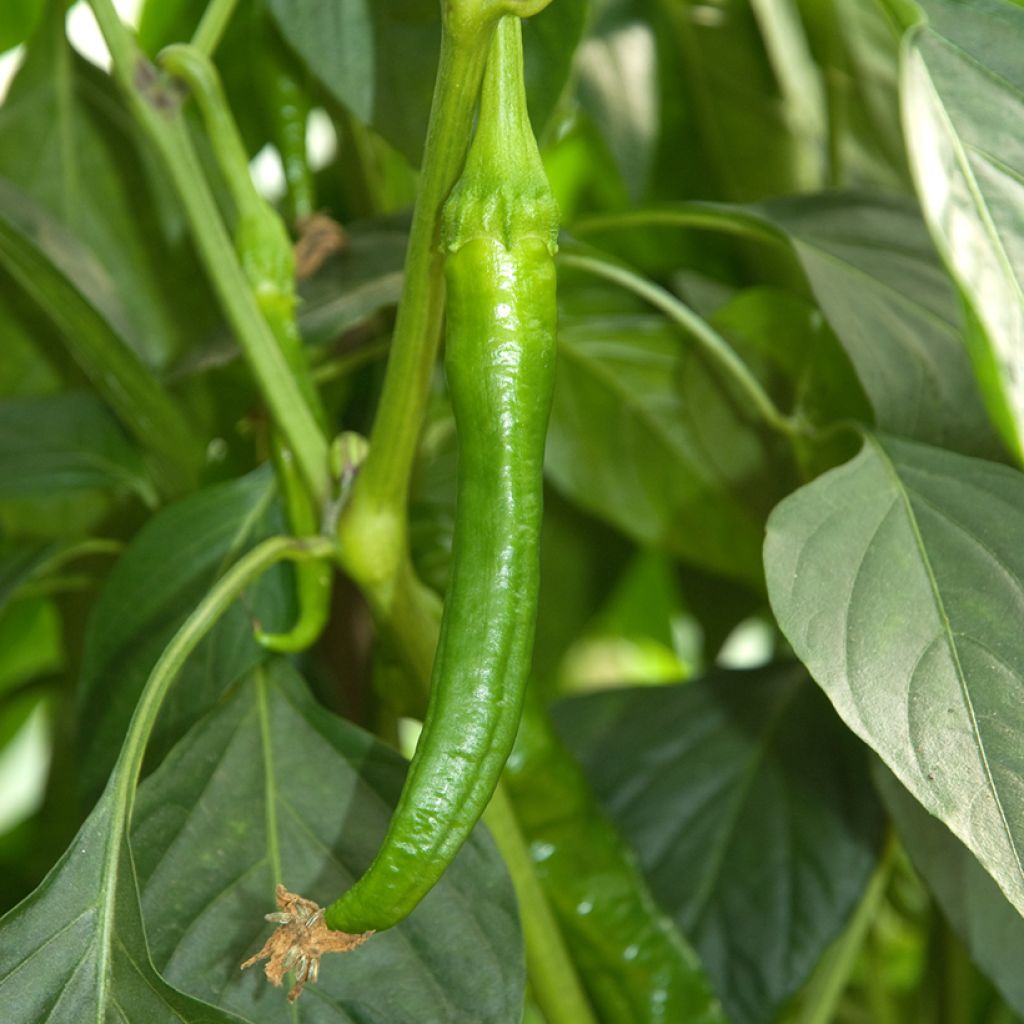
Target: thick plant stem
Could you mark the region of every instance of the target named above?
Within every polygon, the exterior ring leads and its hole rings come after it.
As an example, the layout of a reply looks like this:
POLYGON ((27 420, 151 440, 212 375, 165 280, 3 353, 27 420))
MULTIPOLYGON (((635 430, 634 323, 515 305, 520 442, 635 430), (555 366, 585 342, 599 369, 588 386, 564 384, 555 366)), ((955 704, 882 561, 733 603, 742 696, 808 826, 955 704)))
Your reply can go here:
POLYGON ((89 0, 112 57, 114 73, 127 98, 135 118, 164 163, 182 202, 198 251, 225 314, 240 343, 275 420, 296 457, 303 474, 318 501, 324 501, 329 493, 328 445, 254 299, 178 109, 178 100, 138 48, 131 34, 118 17, 111 0, 89 0))
POLYGON ((409 480, 438 351, 444 295, 442 256, 438 246, 441 208, 461 170, 471 131, 473 114, 485 63, 493 24, 489 22, 474 31, 456 36, 444 29, 440 61, 426 142, 418 194, 407 250, 404 284, 379 409, 370 438, 370 450, 350 503, 338 527, 345 565, 360 585, 376 590, 378 599, 387 601, 390 582, 396 580, 406 547, 406 508, 409 480))
POLYGON ((556 921, 534 871, 532 861, 509 798, 503 786, 498 787, 484 815, 484 819, 506 864, 516 890, 525 940, 528 975, 536 1002, 541 1008, 548 1024, 596 1024, 596 1019, 569 958, 556 921))

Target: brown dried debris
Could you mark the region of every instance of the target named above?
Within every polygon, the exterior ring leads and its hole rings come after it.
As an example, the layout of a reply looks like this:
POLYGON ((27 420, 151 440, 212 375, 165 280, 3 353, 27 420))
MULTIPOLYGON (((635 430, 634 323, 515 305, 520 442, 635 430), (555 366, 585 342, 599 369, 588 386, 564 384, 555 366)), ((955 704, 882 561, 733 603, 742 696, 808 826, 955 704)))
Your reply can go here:
POLYGON ((303 281, 314 275, 329 257, 345 249, 347 242, 347 238, 342 226, 324 213, 313 213, 300 221, 297 225, 299 236, 294 248, 297 281, 303 281))
POLYGON ((280 911, 265 915, 266 919, 278 925, 259 952, 240 965, 243 970, 264 959, 268 961, 265 967, 265 975, 272 984, 279 987, 289 971, 295 971, 295 982, 288 994, 288 1002, 294 1002, 301 993, 305 983, 317 981, 321 956, 331 952, 343 953, 358 947, 372 935, 372 931, 354 935, 329 929, 323 921, 324 911, 318 904, 289 891, 279 883, 276 889, 276 901, 280 911))

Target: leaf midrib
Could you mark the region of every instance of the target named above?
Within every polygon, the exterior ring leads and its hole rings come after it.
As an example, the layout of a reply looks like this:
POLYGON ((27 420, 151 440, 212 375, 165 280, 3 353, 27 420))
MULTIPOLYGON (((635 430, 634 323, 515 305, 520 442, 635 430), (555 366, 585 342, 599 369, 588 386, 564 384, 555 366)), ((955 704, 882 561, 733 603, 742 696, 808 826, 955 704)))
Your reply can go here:
POLYGON ((972 734, 988 785, 996 806, 1010 850, 1017 866, 1019 878, 1024 879, 1024 861, 1009 825, 1009 820, 993 776, 985 746, 979 727, 969 686, 960 659, 956 638, 949 619, 934 570, 910 500, 909 492, 899 475, 894 461, 878 440, 869 436, 868 441, 874 448, 904 507, 918 553, 927 575, 941 629, 953 662, 959 687, 969 719, 972 734))

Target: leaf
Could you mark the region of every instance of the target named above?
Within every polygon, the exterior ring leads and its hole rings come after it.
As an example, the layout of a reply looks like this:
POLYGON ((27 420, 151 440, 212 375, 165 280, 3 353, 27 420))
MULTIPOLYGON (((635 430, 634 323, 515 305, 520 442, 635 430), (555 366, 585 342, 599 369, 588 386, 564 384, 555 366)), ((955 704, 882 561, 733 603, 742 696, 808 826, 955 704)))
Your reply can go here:
POLYGON ((741 1024, 771 1021, 784 1000, 800 986, 854 909, 872 872, 881 840, 883 819, 867 780, 861 749, 832 713, 800 665, 782 664, 748 672, 717 671, 686 684, 605 692, 565 702, 556 708, 556 719, 568 743, 581 758, 594 790, 638 855, 656 898, 694 945, 732 1021, 741 1024))
POLYGON ((522 21, 525 74, 529 113, 535 134, 541 137, 552 118, 570 76, 579 43, 587 22, 592 0, 557 0, 536 15, 522 21))
POLYGON ((815 0, 800 0, 801 13, 813 48, 820 63, 827 97, 830 158, 829 185, 847 188, 867 187, 906 192, 910 185, 899 112, 898 76, 900 32, 887 16, 882 0, 832 0, 828 4, 815 0))
POLYGON ((689 341, 657 317, 629 315, 563 320, 559 332, 559 364, 545 467, 555 486, 574 501, 642 543, 663 547, 680 558, 749 582, 759 582, 758 554, 767 501, 784 492, 790 470, 777 457, 774 440, 757 430, 689 341))
POLYGON ((0 179, 0 262, 60 331, 72 357, 127 428, 146 449, 154 454, 158 479, 169 492, 189 485, 202 455, 202 446, 179 409, 135 353, 131 332, 116 284, 83 246, 25 194, 0 179))
MULTIPOLYGON (((325 4, 315 0, 267 0, 267 5, 285 39, 334 98, 418 166, 421 158, 439 54, 441 33, 437 0, 358 0, 342 4, 325 4)), ((523 37, 527 61, 528 100, 537 134, 551 113, 569 73, 572 48, 581 31, 586 5, 584 0, 561 0, 527 24, 523 37)))
MULTIPOLYGON (((265 467, 237 480, 209 488, 161 510, 139 532, 107 578, 91 616, 86 634, 78 692, 80 783, 84 794, 96 796, 109 772, 142 687, 165 644, 226 564, 280 527, 280 513, 273 502, 274 482, 265 467)), ((291 589, 281 567, 264 575, 216 626, 184 668, 158 722, 151 746, 158 758, 230 686, 268 656, 252 637, 254 618, 270 629, 286 624, 291 613, 291 589)))
POLYGON ((912 794, 970 848, 1017 909, 1024 912, 1024 788, 1024 756, 1018 739, 1024 727, 1024 644, 1018 622, 1024 603, 1024 476, 1010 468, 915 444, 868 436, 858 457, 788 497, 770 516, 764 562, 772 607, 788 640, 849 727, 871 746, 912 794))
POLYGON ((886 432, 975 454, 994 455, 1001 450, 987 418, 964 350, 955 293, 937 260, 915 206, 900 198, 852 193, 825 194, 778 200, 750 209, 754 216, 782 231, 792 245, 825 316, 848 353, 873 408, 878 427, 886 432))
POLYGON ((13 48, 23 42, 32 32, 40 17, 46 0, 5 0, 4 17, 0 25, 0 53, 13 48))
POLYGON ((876 764, 876 783, 914 866, 928 884, 945 917, 964 942, 973 959, 995 984, 1009 1005, 1018 1013, 1024 1013, 1024 981, 1020 969, 1024 951, 1024 920, 973 856, 936 818, 928 814, 888 770, 876 764))
POLYGON ((976 322, 968 338, 988 407, 1006 442, 1020 459, 1024 458, 1024 387, 1019 366, 1024 355, 1024 139, 1012 127, 1024 121, 1024 64, 1019 57, 1024 40, 1024 8, 1004 0, 982 0, 969 4, 927 0, 921 4, 929 23, 913 30, 904 45, 902 71, 903 110, 917 191, 934 240, 967 299, 976 322))
POLYGON ((238 1018, 174 991, 154 970, 146 947, 134 870, 123 830, 114 827, 124 799, 120 786, 110 785, 68 849, 37 890, 0 920, 0 998, 7 1024, 82 1024, 85 1020, 111 1023, 127 1021, 180 1022, 187 1024, 229 1024, 238 1018))
MULTIPOLYGON (((262 915, 273 908, 274 885, 279 881, 324 905, 335 898, 367 867, 379 845, 403 781, 406 763, 363 731, 323 710, 285 661, 259 669, 188 733, 140 789, 132 836, 154 961, 173 984, 244 1016, 255 1024, 276 1024, 288 1015, 283 991, 272 990, 258 971, 239 972, 239 963, 257 950, 271 930, 262 915)), ((293 1011, 292 1020, 354 1024, 463 1020, 483 1024, 519 1024, 525 971, 515 898, 502 862, 485 830, 479 827, 442 880, 407 920, 351 953, 323 961, 318 985, 307 988, 293 1011)))
MULTIPOLYGON (((843 420, 871 422, 870 406, 847 355, 817 308, 802 297, 776 289, 760 287, 741 291, 713 314, 709 322, 732 342, 734 348, 768 388, 778 407, 797 419, 818 428, 843 420)), ((832 443, 794 438, 794 450, 806 476, 812 477, 852 455, 848 438, 840 434, 832 443)))
POLYGON ((180 217, 164 196, 170 189, 163 178, 153 178, 148 165, 140 158, 135 131, 110 78, 73 52, 64 37, 65 0, 51 0, 37 31, 29 43, 26 58, 0 111, 0 175, 16 185, 91 250, 114 284, 131 329, 123 334, 124 339, 139 346, 136 353, 147 365, 163 365, 193 340, 199 327, 214 320, 214 307, 195 258, 182 236, 180 217))
POLYGON ((133 863, 127 838, 132 806, 146 745, 161 705, 182 664, 207 632, 229 608, 243 586, 281 558, 306 559, 324 551, 327 542, 308 541, 304 544, 278 536, 239 560, 210 590, 164 650, 139 699, 114 769, 102 794, 73 842, 37 889, 0 922, 0 999, 10 1024, 78 1024, 83 1021, 170 1020, 224 1024, 237 1018, 187 997, 170 987, 153 969, 146 942, 133 863), (45 949, 46 961, 33 961, 45 949))
POLYGON ((656 40, 652 26, 643 19, 642 12, 635 3, 606 3, 598 4, 598 13, 579 50, 577 59, 579 81, 577 87, 581 108, 590 114, 613 156, 632 200, 636 201, 645 193, 659 135, 659 98, 657 89, 656 40))
POLYGON ((0 400, 0 500, 30 496, 58 495, 70 492, 110 489, 134 494, 151 505, 156 499, 141 457, 97 398, 87 392, 66 392, 52 395, 0 400))
MULTIPOLYGON (((824 167, 821 131, 821 85, 818 74, 806 77, 806 57, 802 57, 804 92, 793 95, 793 65, 779 63, 778 48, 767 44, 755 10, 772 11, 772 6, 742 0, 721 0, 713 5, 691 3, 664 5, 674 33, 664 33, 675 44, 663 61, 674 74, 668 86, 669 93, 682 91, 696 118, 695 132, 687 136, 682 150, 678 137, 668 146, 672 161, 705 159, 710 171, 700 182, 698 196, 744 202, 820 186, 824 167)), ((800 25, 789 11, 787 33, 803 51, 807 42, 799 39, 800 25)), ((776 15, 792 3, 773 5, 776 15)))

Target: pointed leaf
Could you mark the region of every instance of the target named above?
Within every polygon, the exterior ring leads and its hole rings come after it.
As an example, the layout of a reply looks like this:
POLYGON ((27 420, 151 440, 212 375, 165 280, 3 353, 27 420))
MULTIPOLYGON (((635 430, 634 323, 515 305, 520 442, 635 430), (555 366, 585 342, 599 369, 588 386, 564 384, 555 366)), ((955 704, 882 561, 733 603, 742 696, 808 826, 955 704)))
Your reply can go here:
POLYGON ((131 330, 115 283, 82 244, 24 193, 6 181, 0 180, 0 262, 45 316, 57 327, 71 356, 125 426, 145 448, 157 456, 157 468, 168 491, 180 488, 192 480, 203 451, 199 441, 177 406, 134 351, 131 330))
POLYGON ((144 937, 136 879, 127 842, 115 822, 123 807, 123 787, 110 785, 69 848, 38 889, 0 920, 0 1003, 4 1008, 4 1024, 82 1024, 86 1021, 108 1024, 142 1021, 154 1024, 230 1024, 240 1019, 178 992, 162 979, 152 966, 144 937))
POLYGON ((1024 475, 1006 467, 907 442, 868 437, 858 457, 786 498, 771 516, 764 550, 771 607, 791 644, 850 728, 874 749, 911 793, 969 847, 1018 910, 1024 913, 1024 751, 1019 740, 1024 728, 1024 639, 1019 624, 1024 605, 1024 475))
POLYGON ((862 750, 833 714, 800 665, 788 664, 747 672, 718 671, 683 685, 604 692, 558 705, 557 721, 569 744, 581 758, 596 793, 637 853, 656 898, 694 945, 732 1020, 738 1024, 767 1024, 784 1000, 800 986, 855 907, 871 874, 881 842, 882 817, 868 780, 862 750))
MULTIPOLYGON (((276 882, 324 905, 350 885, 374 856, 401 788, 405 763, 366 733, 320 708, 287 662, 278 661, 257 671, 223 704, 194 727, 140 789, 132 837, 154 959, 169 980, 189 992, 238 1012, 256 1024, 278 1024, 287 1013, 284 992, 270 989, 259 970, 240 973, 238 964, 257 950, 272 929, 261 916, 272 908, 276 882)), ((396 928, 378 935, 352 953, 324 958, 318 984, 308 987, 292 1012, 292 1021, 345 1024, 391 1024, 398 1021, 472 1021, 476 1024, 519 1024, 523 995, 523 961, 515 898, 501 860, 485 831, 479 827, 449 870, 414 913, 396 928)))

